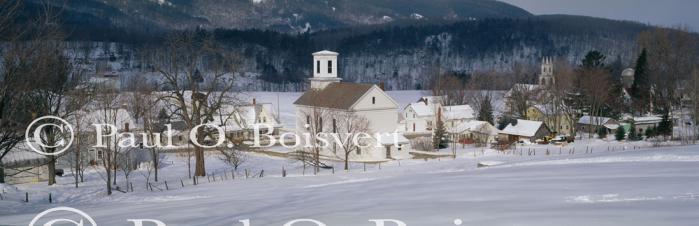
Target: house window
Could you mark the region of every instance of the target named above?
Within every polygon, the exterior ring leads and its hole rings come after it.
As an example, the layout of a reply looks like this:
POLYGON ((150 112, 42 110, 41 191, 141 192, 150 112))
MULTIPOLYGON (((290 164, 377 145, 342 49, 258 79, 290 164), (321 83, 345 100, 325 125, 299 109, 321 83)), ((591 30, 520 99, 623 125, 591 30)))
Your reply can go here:
POLYGON ((319 118, 318 127, 318 132, 322 132, 323 130, 323 119, 321 118, 319 118))
POLYGON ((333 133, 337 133, 336 120, 337 119, 333 119, 332 123, 333 129, 333 133))
POLYGON ((376 104, 376 98, 374 97, 372 97, 372 104, 376 104))
POLYGON ((101 160, 102 158, 103 160, 103 155, 104 155, 103 151, 99 150, 97 154, 98 154, 97 157, 97 158, 101 160))
POLYGON ((333 70, 332 65, 332 60, 328 60, 328 73, 332 73, 332 68, 333 70))
POLYGON ((316 66, 316 73, 319 74, 321 73, 321 68, 320 70, 321 66, 321 62, 319 61, 317 61, 316 66))
POLYGON ((397 150, 400 151, 402 150, 402 146, 400 143, 397 147, 397 150))
POLYGON ((356 153, 357 155, 361 155, 361 150, 358 146, 356 149, 356 153))

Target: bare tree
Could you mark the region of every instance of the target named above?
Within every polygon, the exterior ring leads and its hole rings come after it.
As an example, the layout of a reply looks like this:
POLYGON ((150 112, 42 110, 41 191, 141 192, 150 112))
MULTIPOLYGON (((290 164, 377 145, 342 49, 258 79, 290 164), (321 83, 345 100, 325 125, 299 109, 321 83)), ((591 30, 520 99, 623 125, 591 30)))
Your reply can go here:
MULTIPOLYGON (((609 97, 609 91, 611 88, 609 80, 610 76, 609 72, 606 69, 591 68, 587 69, 582 69, 580 72, 582 88, 583 88, 584 98, 587 104, 591 118, 591 123, 601 125, 602 107, 609 97)), ((593 130, 594 126, 590 126, 588 131, 590 139, 597 132, 593 130)))
MULTIPOLYGON (((183 120, 189 129, 194 129, 198 125, 212 121, 214 115, 223 104, 231 102, 234 85, 233 74, 236 57, 222 49, 207 32, 198 31, 186 31, 170 36, 167 40, 164 48, 160 49, 154 54, 152 64, 155 69, 164 78, 163 88, 170 91, 162 98, 170 105, 174 115, 183 120)), ((195 167, 195 176, 206 176, 204 157, 204 149, 198 145, 194 145, 195 167)), ((197 141, 203 143, 205 136, 210 135, 202 126, 195 132, 197 141)))
MULTIPOLYGON (((332 135, 335 136, 340 143, 340 147, 342 150, 342 154, 337 156, 344 160, 344 170, 349 170, 349 164, 350 154, 360 148, 358 143, 355 142, 357 137, 362 133, 370 133, 370 124, 367 118, 350 111, 346 111, 338 114, 333 114, 334 118, 332 120, 332 135)), ((334 144, 335 146, 336 143, 335 139, 332 139, 334 144)))

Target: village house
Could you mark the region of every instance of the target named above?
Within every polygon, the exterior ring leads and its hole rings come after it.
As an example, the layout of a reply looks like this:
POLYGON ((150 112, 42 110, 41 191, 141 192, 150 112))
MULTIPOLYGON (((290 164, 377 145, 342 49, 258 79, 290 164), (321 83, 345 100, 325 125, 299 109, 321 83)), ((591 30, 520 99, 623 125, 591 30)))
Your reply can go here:
POLYGON ((468 105, 463 105, 443 106, 443 100, 447 97, 441 96, 426 96, 420 98, 417 102, 408 104, 401 115, 403 119, 401 122, 407 135, 422 135, 431 136, 434 131, 438 119, 442 120, 445 128, 456 128, 461 124, 475 119, 474 110, 468 105))
POLYGON ((540 121, 534 121, 518 119, 516 123, 511 123, 506 126, 499 134, 499 141, 509 144, 520 141, 536 142, 537 140, 541 140, 550 135, 551 133, 549 129, 546 124, 540 121))
POLYGON ((458 126, 448 128, 447 131, 449 133, 449 137, 455 141, 461 144, 475 144, 479 146, 485 146, 492 143, 496 141, 499 133, 499 130, 488 122, 482 121, 471 120, 463 123, 458 124, 458 126))
POLYGON ((619 128, 620 124, 619 122, 613 119, 607 117, 591 116, 582 116, 578 121, 576 127, 576 131, 584 133, 596 133, 602 128, 606 130, 607 134, 611 134, 615 133, 618 128, 619 128))
POLYGON ((571 135, 574 127, 573 122, 568 115, 561 112, 555 111, 551 105, 535 105, 527 108, 527 120, 538 121, 546 122, 544 123, 550 128, 552 133, 567 135, 571 135))
POLYGON ((645 134, 645 131, 651 128, 657 128, 662 120, 662 118, 661 117, 653 116, 645 116, 643 117, 633 117, 633 123, 637 132, 637 134, 645 134))
POLYGON ((438 112, 442 105, 443 101, 443 97, 439 96, 425 96, 427 97, 422 97, 416 102, 408 104, 404 109, 402 115, 403 121, 400 123, 404 125, 404 130, 406 134, 431 136, 432 133, 435 126, 435 112, 438 112))
POLYGON ((226 132, 228 139, 252 140, 254 137, 254 132, 255 128, 258 128, 261 134, 268 134, 268 129, 272 129, 271 135, 278 135, 282 125, 278 120, 272 109, 273 109, 272 103, 258 103, 254 97, 251 103, 238 105, 227 107, 225 115, 219 115, 219 122, 226 132))
MULTIPOLYGON (((398 126, 398 103, 389 96, 378 85, 340 82, 342 80, 338 76, 337 59, 338 53, 325 50, 313 54, 313 76, 310 80, 310 88, 294 102, 296 118, 296 130, 300 137, 305 133, 319 133, 368 132, 372 134, 381 133, 395 133, 398 126), (348 124, 359 124, 365 120, 367 127, 364 131, 349 131, 353 129, 348 124)), ((405 158, 409 157, 410 146, 406 138, 400 134, 394 136, 381 136, 376 139, 371 139, 371 145, 365 148, 357 148, 349 154, 350 161, 378 161, 405 158)), ((344 151, 334 143, 331 147, 322 148, 323 155, 336 158, 344 158, 344 151)))

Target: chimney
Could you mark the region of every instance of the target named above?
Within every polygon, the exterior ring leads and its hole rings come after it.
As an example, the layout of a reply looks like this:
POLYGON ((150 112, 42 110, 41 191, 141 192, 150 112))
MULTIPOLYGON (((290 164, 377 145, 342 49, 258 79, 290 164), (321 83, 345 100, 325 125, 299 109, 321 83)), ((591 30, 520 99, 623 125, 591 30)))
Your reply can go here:
POLYGON ((129 123, 127 122, 128 123, 124 123, 124 132, 129 132, 130 127, 129 129, 129 123))
POLYGON ((255 106, 256 104, 256 98, 253 98, 252 101, 252 105, 255 106))
POLYGON ((383 91, 385 91, 385 84, 382 80, 379 84, 379 88, 383 91))

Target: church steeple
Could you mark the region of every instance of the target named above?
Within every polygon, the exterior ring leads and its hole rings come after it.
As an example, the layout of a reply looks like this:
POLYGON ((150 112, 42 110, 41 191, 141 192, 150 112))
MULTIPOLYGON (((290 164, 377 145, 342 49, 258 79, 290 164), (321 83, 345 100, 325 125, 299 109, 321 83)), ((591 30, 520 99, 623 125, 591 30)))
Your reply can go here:
POLYGON ((337 58, 339 54, 338 53, 326 50, 325 50, 313 53, 313 77, 309 79, 311 83, 311 89, 321 89, 325 88, 328 84, 341 81, 341 80, 338 76, 337 58))
POLYGON ((539 76, 539 80, 538 83, 540 86, 549 87, 555 84, 555 80, 553 74, 553 62, 552 58, 548 57, 544 57, 542 60, 541 67, 541 72, 539 76))

